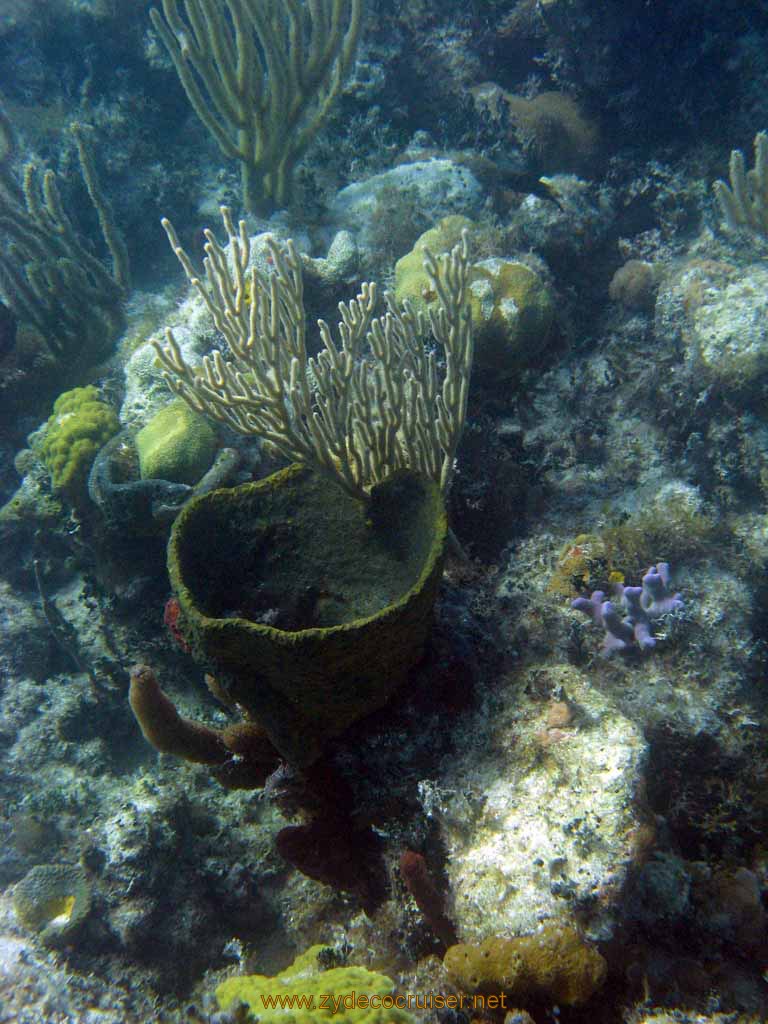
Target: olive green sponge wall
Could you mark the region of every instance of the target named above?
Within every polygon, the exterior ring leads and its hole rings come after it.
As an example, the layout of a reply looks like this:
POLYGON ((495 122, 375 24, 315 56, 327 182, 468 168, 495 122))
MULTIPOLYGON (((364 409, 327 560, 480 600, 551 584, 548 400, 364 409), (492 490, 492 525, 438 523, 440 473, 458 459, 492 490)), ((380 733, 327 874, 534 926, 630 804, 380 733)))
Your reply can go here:
POLYGON ((295 465, 257 483, 217 491, 190 502, 175 522, 169 545, 169 573, 181 610, 180 625, 197 658, 207 664, 229 697, 265 728, 273 744, 288 761, 301 766, 313 762, 328 738, 338 735, 359 718, 383 706, 421 656, 429 632, 441 568, 447 524, 439 486, 406 471, 375 487, 367 504, 349 497, 332 479, 295 465))

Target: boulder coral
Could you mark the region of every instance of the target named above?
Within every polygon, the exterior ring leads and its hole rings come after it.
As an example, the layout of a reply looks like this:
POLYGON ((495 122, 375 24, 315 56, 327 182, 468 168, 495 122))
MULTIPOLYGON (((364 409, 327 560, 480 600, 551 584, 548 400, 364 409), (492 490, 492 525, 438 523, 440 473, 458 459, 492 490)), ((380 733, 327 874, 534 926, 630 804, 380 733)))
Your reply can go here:
POLYGON ((476 360, 480 369, 486 369, 502 380, 510 377, 539 354, 552 338, 555 319, 555 309, 553 295, 542 275, 526 264, 510 258, 490 258, 473 265, 470 276, 470 306, 476 337, 476 360))
MULTIPOLYGON (((497 378, 506 380, 538 354, 554 336, 555 306, 553 294, 540 270, 511 257, 495 257, 479 261, 471 267, 469 275, 469 303, 475 346, 475 360, 479 368, 489 371, 497 378)), ((453 214, 444 218, 418 238, 412 250, 397 261, 395 268, 395 297, 398 304, 408 302, 419 312, 426 314, 437 306, 437 297, 423 265, 425 251, 439 254, 448 252, 466 229, 471 239, 477 228, 470 219, 453 214)))

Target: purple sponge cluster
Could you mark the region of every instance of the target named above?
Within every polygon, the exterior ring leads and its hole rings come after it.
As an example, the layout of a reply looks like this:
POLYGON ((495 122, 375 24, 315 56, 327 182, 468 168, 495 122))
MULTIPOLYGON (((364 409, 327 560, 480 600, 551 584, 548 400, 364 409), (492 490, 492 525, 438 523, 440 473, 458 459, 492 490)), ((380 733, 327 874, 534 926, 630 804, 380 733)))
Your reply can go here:
POLYGON ((572 601, 572 608, 584 613, 605 630, 603 652, 606 656, 618 650, 625 650, 635 645, 644 651, 652 649, 657 643, 652 631, 652 621, 684 607, 684 603, 680 594, 671 592, 669 588, 670 575, 668 563, 662 562, 650 567, 644 576, 640 587, 616 586, 616 601, 606 600, 604 591, 594 591, 589 599, 581 597, 572 601))

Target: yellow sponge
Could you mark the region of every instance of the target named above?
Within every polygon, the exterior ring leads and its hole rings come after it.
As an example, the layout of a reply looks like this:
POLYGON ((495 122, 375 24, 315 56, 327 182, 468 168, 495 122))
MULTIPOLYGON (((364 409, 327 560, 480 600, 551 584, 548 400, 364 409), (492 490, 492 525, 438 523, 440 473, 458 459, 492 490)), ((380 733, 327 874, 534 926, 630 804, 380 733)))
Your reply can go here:
POLYGON ((246 1005, 260 1024, 316 1024, 332 1018, 333 1024, 413 1024, 412 1015, 390 1004, 394 984, 388 977, 359 966, 338 967, 323 971, 318 964, 318 956, 325 947, 316 944, 304 952, 286 969, 273 977, 261 975, 238 976, 226 980, 217 987, 216 996, 221 1010, 227 1010, 239 1001, 246 1005))

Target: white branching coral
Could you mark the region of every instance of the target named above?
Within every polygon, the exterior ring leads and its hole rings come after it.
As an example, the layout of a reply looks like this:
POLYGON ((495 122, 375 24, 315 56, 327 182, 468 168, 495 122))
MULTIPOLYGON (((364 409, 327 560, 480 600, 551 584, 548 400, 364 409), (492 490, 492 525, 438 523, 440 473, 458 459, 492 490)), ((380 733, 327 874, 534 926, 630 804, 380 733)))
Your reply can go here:
POLYGON ((169 220, 162 223, 189 281, 203 299, 230 352, 228 358, 216 349, 195 369, 186 362, 170 328, 164 343, 154 342, 170 388, 196 410, 243 434, 257 435, 287 458, 312 465, 334 476, 347 492, 362 500, 371 486, 402 468, 412 468, 448 488, 464 423, 473 354, 471 322, 467 303, 468 247, 466 235, 450 254, 436 257, 426 253, 425 268, 437 300, 427 319, 407 305, 398 309, 391 294, 385 292, 386 313, 375 318, 376 285, 363 284, 355 300, 340 304, 339 344, 325 321, 317 321, 323 346, 317 357, 307 357, 301 262, 292 243, 268 239, 272 269, 265 273, 250 264, 250 241, 243 220, 236 230, 229 209, 221 210, 229 245, 222 248, 211 231, 206 231, 204 280, 196 273, 169 220), (424 344, 430 332, 437 346, 424 344))

